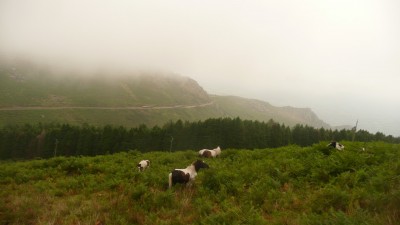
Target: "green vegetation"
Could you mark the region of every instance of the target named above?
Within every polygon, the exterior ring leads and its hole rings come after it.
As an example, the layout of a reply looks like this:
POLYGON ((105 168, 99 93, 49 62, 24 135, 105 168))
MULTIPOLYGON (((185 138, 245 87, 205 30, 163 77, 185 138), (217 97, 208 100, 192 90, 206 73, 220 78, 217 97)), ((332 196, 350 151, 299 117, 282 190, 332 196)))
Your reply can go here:
POLYGON ((111 77, 103 74, 86 75, 51 73, 53 72, 34 69, 4 68, 0 66, 0 107, 7 107, 17 106, 22 107, 36 106, 67 107, 124 107, 150 105, 157 105, 170 106, 179 104, 186 105, 192 105, 206 103, 210 101, 207 93, 192 79, 175 75, 161 75, 155 76, 151 75, 133 74, 130 76, 115 74, 111 77))
POLYGON ((200 171, 193 186, 176 185, 171 190, 167 189, 167 178, 170 171, 175 168, 184 168, 198 158, 197 151, 191 150, 172 152, 147 152, 131 151, 91 157, 60 157, 20 162, 0 162, 0 224, 94 224, 98 221, 108 225, 117 224, 288 224, 292 225, 303 224, 374 224, 395 225, 400 219, 400 145, 380 142, 361 143, 357 142, 343 142, 346 148, 343 152, 326 148, 327 142, 322 142, 309 147, 299 147, 294 145, 272 149, 241 150, 237 149, 223 149, 221 157, 214 159, 204 159, 212 168, 200 171), (136 165, 142 158, 151 160, 151 167, 143 173, 138 172, 136 165))
POLYGON ((85 123, 98 126, 104 126, 110 124, 128 127, 135 127, 144 124, 148 126, 162 125, 171 120, 175 121, 179 119, 193 122, 210 118, 228 117, 232 118, 239 117, 250 120, 255 120, 267 122, 272 118, 276 121, 291 126, 298 124, 305 124, 316 127, 329 127, 329 125, 320 120, 310 109, 302 109, 287 107, 276 107, 262 101, 230 96, 220 96, 210 95, 195 81, 189 78, 175 75, 129 74, 112 74, 112 80, 110 74, 73 75, 65 73, 47 71, 28 64, 23 66, 10 66, 0 65, 0 126, 19 124, 52 123, 67 123, 73 125, 81 125, 85 123))
POLYGON ((330 126, 323 121, 319 119, 317 115, 309 108, 296 108, 287 106, 285 107, 277 107, 263 101, 254 99, 249 99, 233 96, 224 96, 210 95, 211 98, 219 108, 223 115, 231 117, 231 118, 238 117, 244 118, 250 120, 267 121, 272 118, 273 120, 290 126, 294 126, 297 124, 303 124, 315 127, 322 127, 326 128, 330 126))
POLYGON ((219 117, 219 114, 214 112, 213 107, 202 107, 198 108, 191 108, 185 109, 181 108, 157 110, 145 109, 141 110, 119 109, 66 109, 62 108, 58 109, 17 110, 3 111, 0 110, 0 126, 34 124, 40 123, 45 124, 54 123, 69 124, 79 126, 86 124, 90 124, 99 127, 111 124, 117 126, 132 127, 136 127, 144 124, 151 127, 158 125, 160 126, 171 120, 176 121, 182 118, 185 118, 190 121, 204 120, 208 118, 215 118, 219 117))
MULTIPOLYGON (((255 121, 226 118, 221 118, 195 122, 184 122, 180 121, 168 123, 161 127, 155 126, 151 128, 144 125, 128 129, 121 126, 110 126, 98 127, 86 125, 80 126, 74 126, 67 124, 44 124, 17 126, 6 126, 0 129, 0 159, 30 159, 38 157, 47 158, 55 156, 72 156, 87 155, 91 156, 103 154, 115 153, 129 149, 136 149, 142 152, 155 151, 171 151, 191 149, 213 148, 219 145, 223 148, 250 149, 278 147, 294 144, 301 146, 309 146, 321 141, 344 140, 352 140, 353 132, 349 130, 327 130, 323 128, 317 129, 311 127, 299 125, 292 128, 282 125, 271 120, 267 123, 255 121)), ((400 143, 400 137, 386 136, 381 133, 371 134, 360 129, 356 134, 356 140, 365 142, 376 141, 383 141, 391 143, 400 143)))

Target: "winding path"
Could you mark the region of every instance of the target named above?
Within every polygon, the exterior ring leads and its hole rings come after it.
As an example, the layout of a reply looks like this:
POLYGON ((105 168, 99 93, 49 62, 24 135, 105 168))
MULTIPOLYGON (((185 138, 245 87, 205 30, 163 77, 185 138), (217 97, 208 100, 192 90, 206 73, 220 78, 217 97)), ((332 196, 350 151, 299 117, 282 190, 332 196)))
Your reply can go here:
POLYGON ((149 110, 170 109, 177 109, 181 108, 184 109, 197 108, 209 106, 214 104, 213 100, 211 102, 195 105, 182 105, 164 106, 148 105, 142 106, 120 107, 98 107, 72 106, 57 106, 53 107, 41 106, 19 107, 20 106, 10 107, 0 107, 0 111, 10 111, 29 110, 52 110, 73 109, 92 109, 113 110, 117 109, 124 110, 122 109, 128 110, 149 110))

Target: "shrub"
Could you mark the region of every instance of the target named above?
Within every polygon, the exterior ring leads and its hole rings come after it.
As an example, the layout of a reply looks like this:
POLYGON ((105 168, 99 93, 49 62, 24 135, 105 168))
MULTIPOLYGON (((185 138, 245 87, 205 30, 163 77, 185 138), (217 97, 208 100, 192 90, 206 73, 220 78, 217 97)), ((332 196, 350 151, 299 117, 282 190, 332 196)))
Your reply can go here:
POLYGON ((259 180, 251 186, 247 193, 245 198, 250 202, 256 207, 261 207, 266 201, 269 202, 276 200, 271 198, 271 191, 275 192, 280 187, 280 183, 272 178, 270 177, 266 177, 263 179, 259 180))
POLYGON ((322 213, 327 211, 331 209, 335 210, 346 211, 348 206, 350 202, 350 198, 349 194, 344 191, 343 191, 338 187, 330 185, 319 190, 313 197, 311 203, 311 207, 312 211, 318 213, 322 213))
POLYGON ((68 159, 64 161, 63 161, 59 164, 58 168, 63 171, 68 175, 77 175, 81 173, 81 171, 85 169, 87 165, 87 162, 79 158, 72 158, 72 157, 68 159))
POLYGON ((148 189, 144 184, 139 184, 134 187, 132 192, 131 195, 132 200, 137 201, 142 200, 143 196, 147 193, 148 189))
POLYGON ((341 211, 338 211, 330 210, 321 214, 313 214, 303 215, 300 220, 300 224, 311 225, 318 225, 322 224, 327 225, 371 225, 376 224, 371 218, 371 216, 366 212, 362 210, 360 210, 356 211, 354 215, 348 215, 341 211))

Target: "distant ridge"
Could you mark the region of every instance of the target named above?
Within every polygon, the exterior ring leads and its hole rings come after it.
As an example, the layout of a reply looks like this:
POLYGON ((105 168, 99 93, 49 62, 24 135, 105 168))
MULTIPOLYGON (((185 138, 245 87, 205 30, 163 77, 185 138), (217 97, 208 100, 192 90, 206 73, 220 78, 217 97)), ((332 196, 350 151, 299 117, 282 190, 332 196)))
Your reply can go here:
POLYGON ((293 126, 297 124, 301 124, 308 125, 319 128, 321 127, 328 128, 330 127, 330 125, 319 119, 317 115, 309 108, 297 108, 288 106, 282 107, 277 107, 263 101, 254 99, 250 99, 234 96, 227 96, 209 95, 216 103, 219 107, 223 115, 230 117, 239 117, 252 120, 267 121, 271 118, 276 121, 288 125, 293 126))
POLYGON ((266 121, 271 120, 291 126, 298 124, 329 128, 328 124, 319 119, 312 110, 307 108, 277 107, 263 101, 233 96, 226 96, 210 95, 193 79, 179 75, 169 74, 146 74, 142 73, 125 75, 117 74, 97 74, 89 76, 80 76, 73 74, 58 74, 48 70, 28 65, 21 65, 6 66, 2 65, 0 69, 0 125, 32 123, 50 123, 48 122, 79 124, 85 123, 102 126, 108 124, 131 127, 143 124, 151 126, 164 124, 170 121, 182 120, 195 121, 221 117, 239 117, 243 119, 266 121))

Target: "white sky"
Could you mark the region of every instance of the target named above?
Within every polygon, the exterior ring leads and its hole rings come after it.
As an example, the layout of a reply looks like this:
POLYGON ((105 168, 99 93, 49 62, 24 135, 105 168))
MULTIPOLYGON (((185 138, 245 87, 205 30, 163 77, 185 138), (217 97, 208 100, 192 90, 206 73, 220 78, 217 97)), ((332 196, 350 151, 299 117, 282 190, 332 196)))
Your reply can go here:
POLYGON ((211 94, 235 95, 264 100, 278 106, 310 107, 322 119, 332 125, 354 124, 359 118, 359 128, 400 136, 400 16, 400 0, 274 0, 244 1, 222 0, 158 0, 115 0, 0 0, 0 55, 12 56, 23 55, 44 62, 59 62, 82 67, 104 66, 132 69, 148 68, 175 72, 193 78, 211 94))

